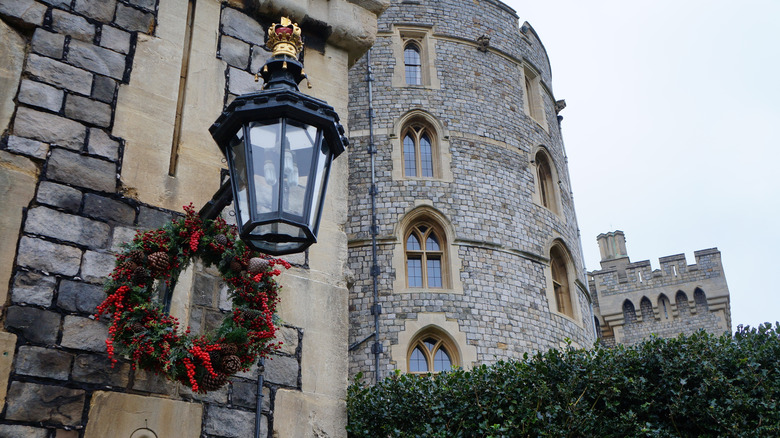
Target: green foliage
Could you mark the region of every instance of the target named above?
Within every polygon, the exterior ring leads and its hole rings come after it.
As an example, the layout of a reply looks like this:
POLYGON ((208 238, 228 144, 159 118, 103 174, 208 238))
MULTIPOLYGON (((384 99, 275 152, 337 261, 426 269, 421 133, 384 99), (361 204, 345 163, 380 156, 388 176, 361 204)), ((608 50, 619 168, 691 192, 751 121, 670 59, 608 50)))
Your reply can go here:
POLYGON ((372 386, 362 384, 359 375, 348 391, 349 437, 482 437, 491 438, 525 436, 540 437, 755 437, 780 436, 780 325, 765 324, 757 329, 740 328, 735 334, 718 337, 702 332, 670 339, 652 338, 636 346, 608 348, 597 344, 591 349, 552 350, 519 360, 426 376, 395 374, 372 386))

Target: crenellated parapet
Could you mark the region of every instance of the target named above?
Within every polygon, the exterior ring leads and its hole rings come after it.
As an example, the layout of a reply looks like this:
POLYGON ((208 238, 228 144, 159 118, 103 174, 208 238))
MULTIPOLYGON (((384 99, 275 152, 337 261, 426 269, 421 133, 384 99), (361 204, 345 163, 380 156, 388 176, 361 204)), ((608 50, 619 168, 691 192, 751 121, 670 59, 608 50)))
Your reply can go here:
POLYGON ((651 334, 662 336, 674 336, 680 333, 689 333, 702 328, 713 333, 729 332, 731 324, 729 292, 721 260, 721 252, 716 248, 695 251, 695 264, 688 264, 684 254, 675 254, 659 258, 660 269, 653 269, 649 260, 631 263, 625 250, 625 240, 622 231, 600 235, 598 240, 602 250, 602 269, 588 273, 590 290, 594 298, 597 318, 604 338, 620 343, 633 343, 651 334), (623 247, 616 258, 612 249, 623 247), (617 241, 609 242, 604 236, 617 237, 617 241))

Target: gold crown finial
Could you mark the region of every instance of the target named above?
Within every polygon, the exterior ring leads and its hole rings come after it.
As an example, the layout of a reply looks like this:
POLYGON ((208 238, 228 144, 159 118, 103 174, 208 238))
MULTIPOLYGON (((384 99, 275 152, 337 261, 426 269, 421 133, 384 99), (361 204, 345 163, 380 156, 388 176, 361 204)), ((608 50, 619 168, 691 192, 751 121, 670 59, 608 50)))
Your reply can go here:
POLYGON ((287 55, 297 59, 299 53, 303 47, 301 36, 301 29, 287 17, 282 17, 279 24, 273 23, 268 27, 268 38, 267 45, 272 51, 274 56, 279 55, 287 55))

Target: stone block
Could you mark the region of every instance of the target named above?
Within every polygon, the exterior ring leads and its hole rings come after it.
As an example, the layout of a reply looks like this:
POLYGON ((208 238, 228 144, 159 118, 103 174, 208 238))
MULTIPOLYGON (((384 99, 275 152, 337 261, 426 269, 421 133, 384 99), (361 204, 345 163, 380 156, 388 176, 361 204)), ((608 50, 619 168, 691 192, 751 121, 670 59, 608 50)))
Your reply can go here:
POLYGON ((108 245, 110 233, 110 226, 104 223, 78 216, 60 212, 46 207, 36 207, 29 210, 24 230, 28 233, 41 235, 96 248, 104 248, 108 245))
POLYGON ((221 18, 222 32, 225 34, 256 45, 264 45, 264 29, 259 23, 247 15, 235 9, 227 7, 223 9, 221 18))
POLYGON ((6 419, 19 421, 38 422, 51 422, 67 426, 76 426, 82 424, 82 415, 85 404, 85 391, 77 389, 72 389, 56 386, 20 382, 16 381, 11 383, 7 398, 6 419))
POLYGON ((115 20, 115 24, 124 29, 130 31, 137 31, 145 33, 152 33, 154 25, 154 15, 132 7, 126 6, 120 3, 117 7, 115 20))
POLYGON ((84 95, 89 95, 92 87, 92 79, 93 75, 89 72, 50 58, 44 57, 34 54, 30 54, 27 59, 25 70, 28 73, 34 78, 84 95))
POLYGON ((17 374, 49 378, 57 380, 68 380, 71 366, 73 359, 73 355, 64 351, 50 348, 46 348, 34 346, 20 346, 16 358, 15 368, 14 369, 17 374))
MULTIPOLYGON (((254 435, 254 430, 255 416, 254 412, 250 412, 212 405, 208 407, 205 417, 205 423, 203 431, 207 434, 220 436, 227 438, 252 438, 254 435)), ((261 419, 261 427, 260 436, 267 436, 267 419, 264 415, 261 419)))
POLYGON ((32 106, 47 109, 54 112, 59 112, 62 106, 64 95, 63 91, 46 84, 25 79, 21 83, 17 97, 18 101, 32 106))
POLYGON ((213 307, 218 284, 217 279, 212 276, 200 273, 196 273, 194 279, 193 304, 213 307))
POLYGON ((84 214, 91 217, 131 225, 135 219, 135 209, 131 206, 120 201, 93 194, 87 194, 84 198, 84 214))
POLYGON ((48 438, 48 429, 38 428, 28 426, 16 425, 0 425, 0 437, 17 438, 48 438))
POLYGON ((102 285, 106 280, 108 276, 114 268, 115 264, 115 257, 111 254, 92 251, 89 250, 84 253, 81 272, 82 277, 85 281, 102 285))
POLYGON ((40 159, 45 159, 47 152, 48 154, 49 144, 35 140, 25 138, 16 136, 9 136, 7 146, 8 144, 8 150, 20 154, 40 159))
POLYGON ((140 208, 138 219, 138 224, 139 228, 148 229, 161 227, 172 219, 172 216, 170 212, 158 210, 142 206, 140 208))
POLYGON ((138 391, 160 394, 173 395, 177 393, 178 384, 169 380, 163 376, 141 369, 136 369, 132 389, 138 391))
POLYGON ((58 429, 55 433, 55 434, 54 438, 79 438, 79 432, 76 430, 70 430, 58 429))
POLYGON ((59 9, 52 9, 52 29, 60 33, 68 35, 76 39, 88 42, 94 41, 95 33, 95 26, 90 23, 83 17, 66 12, 59 9))
POLYGON ((97 306, 103 302, 106 296, 102 286, 93 284, 62 279, 58 291, 57 306, 68 311, 95 314, 97 306))
POLYGON ((76 212, 81 208, 82 192, 71 187, 47 181, 42 181, 38 188, 37 201, 42 204, 54 206, 64 209, 71 212, 76 212))
POLYGON ((10 306, 8 309, 5 324, 6 328, 14 330, 28 342, 47 344, 55 344, 60 326, 60 315, 53 312, 30 307, 10 306))
POLYGON ((232 37, 223 35, 221 38, 220 47, 220 57, 230 65, 243 70, 246 69, 249 63, 249 51, 250 45, 232 37))
POLYGON ((45 6, 33 0, 4 0, 0 2, 0 14, 15 18, 21 20, 22 22, 38 26, 42 25, 46 10, 45 6))
MULTIPOLYGON (((233 381, 233 403, 238 406, 254 410, 257 404, 257 400, 256 396, 257 392, 257 382, 239 381, 233 381)), ((262 411, 270 411, 270 389, 267 387, 263 387, 262 411)))
POLYGON ((106 352, 106 347, 105 341, 108 336, 108 327, 101 322, 92 319, 69 315, 66 315, 63 324, 63 334, 61 344, 64 347, 97 352, 106 352))
POLYGON ((116 189, 116 183, 117 171, 115 163, 80 155, 60 149, 54 149, 49 158, 47 172, 47 177, 53 180, 81 187, 89 188, 100 191, 113 193, 116 189))
POLYGON ((83 146, 86 135, 86 127, 80 123, 52 114, 42 112, 26 107, 19 107, 17 111, 14 127, 14 134, 20 136, 58 145, 73 150, 80 150, 83 146))
POLYGON ((291 387, 298 387, 299 364, 297 359, 293 357, 274 355, 265 361, 265 378, 268 382, 291 387))
POLYGON ((251 58, 250 71, 254 72, 258 72, 269 58, 271 58, 272 54, 270 51, 265 50, 263 46, 253 46, 251 58))
POLYGON ((261 82, 255 82, 254 75, 242 70, 230 67, 229 72, 229 92, 238 95, 255 92, 259 91, 262 87, 261 82))
POLYGON ((66 275, 67 276, 75 276, 79 271, 81 259, 81 250, 70 246, 50 242, 35 238, 25 236, 20 239, 17 259, 18 265, 35 269, 49 273, 66 275))
POLYGON ((116 253, 123 251, 122 244, 129 243, 132 241, 137 232, 135 228, 116 226, 113 231, 111 247, 111 252, 116 253))
POLYGON ((12 301, 15 303, 32 304, 47 307, 51 306, 56 284, 56 278, 29 271, 20 271, 15 275, 12 290, 12 301))
POLYGON ((113 27, 103 26, 102 31, 100 45, 106 48, 108 48, 124 54, 128 53, 130 49, 131 34, 125 31, 113 27))
MULTIPOLYGON (((68 62, 73 65, 93 72, 120 80, 123 78, 126 65, 126 59, 124 55, 105 48, 99 47, 92 44, 73 40, 70 45, 68 57, 68 62)), ((88 92, 83 94, 89 94, 88 92)))
POLYGON ((224 311, 228 311, 232 310, 232 300, 229 294, 229 289, 226 284, 222 283, 220 286, 219 297, 218 309, 224 311))
POLYGON ((279 352, 288 354, 295 355, 298 347, 299 341, 299 334, 297 329, 289 327, 279 327, 276 333, 277 337, 275 338, 282 343, 279 352))
POLYGON ((116 81, 106 76, 97 75, 95 78, 95 82, 92 94, 93 98, 106 103, 112 103, 113 101, 116 90, 116 81))
POLYGON ((33 34, 32 43, 32 49, 35 53, 52 58, 58 59, 62 59, 65 40, 65 35, 50 32, 42 28, 37 28, 33 34))
POLYGON ((87 98, 75 95, 69 95, 65 105, 65 116, 71 118, 102 127, 107 127, 111 124, 112 110, 111 105, 87 98))
MULTIPOLYGON (((76 0, 74 7, 74 10, 89 17, 102 22, 110 22, 113 18, 116 5, 116 0, 76 0)), ((103 30, 105 33, 105 26, 103 30)))
POLYGON ((143 435, 137 437, 134 433, 138 430, 139 425, 147 427, 155 432, 156 437, 201 438, 203 406, 197 403, 191 403, 157 397, 152 397, 114 392, 95 391, 92 397, 88 415, 89 419, 83 437, 88 438, 128 437, 139 438, 143 435))
POLYGON ((199 392, 197 393, 193 392, 191 388, 183 385, 181 385, 179 391, 181 397, 187 400, 196 400, 202 402, 223 405, 227 404, 228 385, 225 385, 218 389, 204 393, 199 392))
POLYGON ((70 9, 71 1, 67 0, 39 0, 42 2, 63 9, 70 9))
POLYGON ((151 11, 154 11, 157 0, 128 0, 130 4, 144 8, 151 11))
POLYGON ((203 331, 212 331, 218 329, 224 319, 225 315, 218 311, 214 310, 207 310, 203 313, 205 314, 203 325, 203 331))
POLYGON ((76 381, 104 385, 123 387, 128 386, 131 366, 125 362, 118 362, 115 364, 105 355, 81 354, 76 357, 73 366, 72 378, 76 381))

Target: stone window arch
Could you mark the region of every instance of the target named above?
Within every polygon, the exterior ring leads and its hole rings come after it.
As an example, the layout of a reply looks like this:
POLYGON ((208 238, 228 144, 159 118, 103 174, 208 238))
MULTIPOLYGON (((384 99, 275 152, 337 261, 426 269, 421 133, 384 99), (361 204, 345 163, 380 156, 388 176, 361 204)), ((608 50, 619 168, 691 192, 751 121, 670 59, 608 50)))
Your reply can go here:
POLYGON ((460 356, 457 345, 447 333, 440 328, 436 327, 429 327, 416 334, 409 346, 407 357, 407 369, 409 373, 426 373, 430 372, 435 373, 448 371, 454 367, 460 367, 459 360, 460 356))
POLYGON ((395 233, 396 239, 393 256, 393 266, 396 273, 393 287, 395 292, 401 293, 416 292, 430 292, 463 293, 462 284, 458 275, 461 269, 461 264, 458 254, 457 246, 453 243, 455 239, 454 231, 448 219, 425 200, 419 200, 424 205, 419 205, 404 215, 398 222, 395 233))
POLYGON ((703 290, 697 287, 694 291, 694 299, 695 305, 697 309, 697 312, 704 312, 708 311, 708 304, 706 296, 703 290))
POLYGON ((407 85, 422 85, 422 61, 420 44, 415 40, 408 40, 404 46, 404 62, 405 80, 407 85))
POLYGON ((435 130, 423 119, 417 118, 410 121, 405 127, 402 132, 404 176, 409 177, 433 178, 436 176, 434 158, 438 153, 437 140, 435 130))
POLYGON ((643 321, 648 322, 646 321, 651 321, 654 319, 653 312, 652 303, 647 297, 643 297, 640 302, 640 309, 642 316, 643 321))
POLYGON ((665 320, 669 320, 672 315, 671 303, 668 297, 664 294, 660 294, 658 301, 658 305, 661 318, 665 320))
POLYGON ((426 111, 418 109, 414 109, 404 114, 395 121, 391 138, 393 146, 392 156, 393 160, 393 169, 392 174, 394 180, 415 179, 432 179, 452 181, 451 162, 451 155, 449 149, 449 137, 446 129, 438 119, 426 111))
POLYGON ((675 298, 675 303, 678 311, 680 315, 689 314, 690 312, 687 296, 683 291, 677 291, 675 298))
POLYGON ((540 147, 535 154, 533 161, 535 173, 535 191, 534 200, 537 204, 546 208, 556 214, 560 214, 560 198, 557 169, 550 155, 545 148, 540 147))
POLYGON ((631 324, 636 323, 636 315, 635 308, 632 302, 628 299, 626 299, 623 304, 622 308, 624 320, 626 325, 630 325, 631 324))
POLYGON ((404 241, 404 248, 406 263, 406 271, 407 287, 413 288, 439 289, 449 287, 449 272, 445 269, 447 265, 447 242, 441 226, 432 218, 424 216, 414 222, 406 231, 404 241))
POLYGON ((542 88, 540 76, 530 65, 524 64, 522 69, 523 73, 524 108, 525 114, 530 117, 538 123, 546 130, 547 128, 544 106, 542 95, 542 88))
POLYGON ((582 325, 580 311, 576 292, 577 288, 575 281, 576 279, 576 273, 570 253, 565 244, 561 240, 557 239, 552 242, 548 251, 549 257, 549 262, 545 267, 545 274, 547 281, 547 294, 550 310, 554 312, 572 319, 579 325, 582 325))

